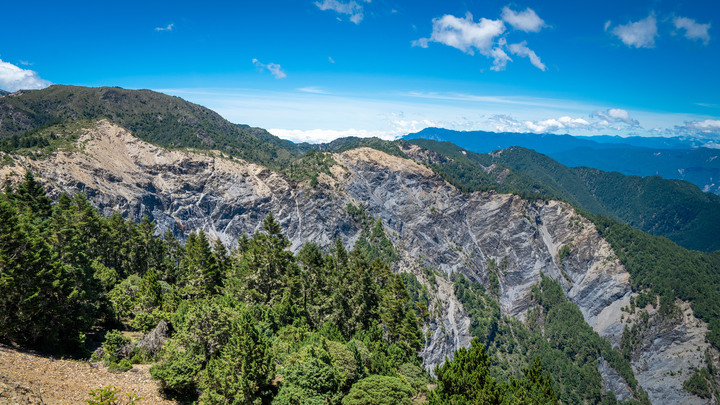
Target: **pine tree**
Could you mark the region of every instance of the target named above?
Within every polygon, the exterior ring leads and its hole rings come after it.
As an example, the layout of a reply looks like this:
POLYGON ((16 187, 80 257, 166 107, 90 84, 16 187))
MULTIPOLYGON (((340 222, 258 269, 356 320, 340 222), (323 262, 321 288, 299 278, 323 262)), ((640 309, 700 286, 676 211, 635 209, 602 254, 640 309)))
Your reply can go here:
POLYGON ((28 170, 25 174, 23 182, 19 184, 13 196, 16 201, 17 206, 24 210, 31 212, 34 218, 39 221, 44 221, 48 219, 52 212, 52 206, 51 201, 47 196, 44 187, 36 181, 32 172, 28 170))
MULTIPOLYGON (((233 274, 236 278, 235 285, 230 288, 231 293, 238 294, 250 302, 273 306, 284 296, 283 287, 292 286, 299 289, 299 271, 292 252, 286 250, 291 244, 282 233, 280 226, 270 213, 263 222, 264 232, 257 232, 250 238, 241 238, 236 252, 235 263, 233 274)), ((299 291, 293 292, 293 296, 299 295, 299 291)))
POLYGON ((223 348, 219 355, 210 360, 200 379, 200 388, 204 391, 200 399, 200 404, 261 404, 263 398, 269 394, 270 382, 274 374, 274 362, 271 350, 267 341, 255 327, 255 322, 245 310, 241 310, 237 320, 233 323, 232 330, 228 343, 223 348))
POLYGON ((180 282, 184 287, 185 295, 192 297, 197 296, 207 296, 214 293, 219 285, 220 276, 219 271, 218 264, 210 246, 207 236, 202 230, 190 233, 185 244, 185 252, 180 264, 180 282))
POLYGON ((501 388, 498 384, 490 375, 489 368, 491 361, 485 350, 485 346, 475 337, 469 349, 461 348, 455 352, 453 361, 446 359, 445 363, 434 371, 438 380, 438 386, 433 392, 430 398, 430 405, 437 405, 450 403, 465 404, 489 405, 501 403, 503 395, 501 388))

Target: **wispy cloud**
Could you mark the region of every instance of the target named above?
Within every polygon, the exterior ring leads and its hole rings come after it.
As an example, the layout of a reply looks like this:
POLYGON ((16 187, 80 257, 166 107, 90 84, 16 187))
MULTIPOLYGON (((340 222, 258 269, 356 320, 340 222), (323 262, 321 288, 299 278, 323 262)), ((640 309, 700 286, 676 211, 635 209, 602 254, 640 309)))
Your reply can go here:
POLYGON ((330 94, 330 93, 323 89, 316 87, 311 86, 309 87, 305 87, 297 88, 298 91, 306 93, 315 94, 321 94, 325 95, 330 94))
POLYGON ((476 52, 492 60, 493 65, 490 69, 496 71, 504 70, 509 62, 513 62, 508 52, 523 57, 528 57, 533 65, 542 70, 547 69, 535 52, 529 49, 526 41, 508 46, 505 36, 507 29, 505 23, 507 22, 513 29, 528 32, 538 32, 547 25, 531 8, 521 12, 516 12, 505 6, 502 12, 502 19, 495 19, 481 18, 476 22, 471 13, 467 12, 464 18, 448 15, 433 19, 433 29, 430 37, 413 40, 411 45, 428 49, 430 42, 438 43, 455 48, 470 55, 474 55, 476 52))
MULTIPOLYGON (((627 46, 638 48, 653 48, 655 45, 655 39, 658 35, 657 20, 653 12, 647 17, 639 21, 630 23, 623 25, 619 25, 612 29, 612 34, 619 38, 627 46)), ((606 31, 609 27, 606 22, 606 31)))
POLYGON ((23 89, 41 89, 47 87, 52 84, 51 82, 40 78, 38 74, 35 71, 24 69, 10 63, 0 60, 0 89, 12 92, 23 89))
POLYGON ((506 6, 502 11, 502 19, 509 24, 515 29, 527 32, 539 32, 542 28, 546 26, 544 21, 535 13, 535 11, 529 8, 521 12, 516 12, 506 6))
POLYGON ((153 30, 158 31, 171 31, 174 29, 175 25, 172 23, 171 23, 164 27, 157 27, 153 30))
POLYGON ((526 46, 526 41, 522 41, 521 43, 516 44, 512 44, 508 47, 511 53, 523 57, 528 57, 533 65, 544 72, 547 69, 535 52, 530 49, 526 46))
POLYGON ((282 70, 281 65, 274 63, 265 64, 260 62, 258 59, 255 58, 251 60, 257 68, 261 70, 267 70, 277 79, 282 79, 287 77, 286 73, 282 70))
POLYGON ((711 28, 711 24, 701 24, 692 19, 684 17, 676 17, 673 21, 676 30, 684 30, 685 32, 684 37, 690 40, 701 40, 707 46, 710 40, 709 29, 711 28))
POLYGON ((332 64, 335 64, 336 63, 334 59, 332 57, 328 57, 328 62, 332 64))
MULTIPOLYGON (((348 15, 351 22, 358 24, 364 19, 364 10, 363 6, 355 1, 344 2, 339 0, 323 0, 321 1, 316 1, 315 4, 319 9, 325 11, 327 10, 334 11, 339 14, 348 15)), ((372 0, 364 0, 364 2, 368 3, 372 0)))

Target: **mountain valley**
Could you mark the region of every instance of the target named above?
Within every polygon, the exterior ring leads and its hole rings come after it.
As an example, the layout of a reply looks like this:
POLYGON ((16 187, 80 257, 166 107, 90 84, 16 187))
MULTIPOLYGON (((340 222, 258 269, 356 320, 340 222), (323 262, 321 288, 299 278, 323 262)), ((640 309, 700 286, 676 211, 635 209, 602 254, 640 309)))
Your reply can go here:
POLYGON ((288 250, 299 255, 308 241, 331 253, 338 242, 350 251, 374 231, 392 246, 391 272, 401 275, 410 295, 424 296, 425 314, 416 306, 422 333, 421 367, 430 374, 478 337, 492 356, 493 376, 501 381, 516 378, 539 357, 562 403, 717 403, 720 360, 716 337, 720 317, 710 300, 668 287, 642 272, 659 273, 662 263, 643 258, 640 266, 632 247, 644 243, 668 243, 682 255, 682 264, 699 261, 709 270, 686 277, 709 277, 708 287, 720 280, 718 253, 687 251, 666 239, 647 235, 617 222, 705 251, 717 250, 720 199, 675 181, 633 178, 591 170, 569 169, 531 151, 513 147, 482 157, 446 144, 417 141, 346 140, 318 146, 285 142, 262 130, 230 124, 208 110, 174 98, 145 91, 53 87, 49 89, 0 97, 0 142, 3 146, 1 176, 16 188, 31 171, 55 202, 65 193, 82 193, 107 218, 116 212, 139 224, 145 216, 156 225, 156 235, 171 234, 184 241, 198 229, 232 249, 242 245, 241 238, 262 231, 271 214, 288 240, 288 250), (638 191, 632 203, 598 189, 618 184, 638 191), (687 389, 690 378, 699 379, 705 391, 687 389))

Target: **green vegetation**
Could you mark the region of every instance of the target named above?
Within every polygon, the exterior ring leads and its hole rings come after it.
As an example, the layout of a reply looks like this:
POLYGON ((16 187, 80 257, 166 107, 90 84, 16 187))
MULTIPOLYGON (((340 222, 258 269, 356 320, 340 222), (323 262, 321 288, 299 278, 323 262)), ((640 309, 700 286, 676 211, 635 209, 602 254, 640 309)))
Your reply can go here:
POLYGON ((134 405, 140 402, 143 398, 131 393, 125 393, 126 400, 122 401, 117 398, 120 391, 117 387, 110 385, 89 392, 90 399, 85 402, 89 405, 119 405, 123 404, 130 405, 134 405))
MULTIPOLYGON (((416 303, 409 295, 400 275, 393 274, 387 264, 396 256, 380 223, 363 214, 359 217, 369 228, 353 251, 347 252, 339 239, 329 253, 308 242, 296 256, 287 250, 289 243, 271 214, 265 219, 262 231, 239 238, 236 250, 229 252, 201 231, 191 233, 183 245, 171 235, 155 236, 155 226, 146 219, 137 225, 116 215, 101 217, 82 194, 62 195, 54 206, 30 173, 16 190, 8 187, 0 197, 0 330, 0 340, 53 353, 87 356, 85 332, 104 329, 103 358, 111 369, 128 370, 134 361, 156 361, 150 373, 160 381, 166 396, 203 403, 233 402, 258 403, 273 399, 279 403, 296 403, 299 398, 338 404, 355 387, 350 402, 402 387, 398 394, 410 398, 427 391, 428 376, 420 369, 419 351, 424 341, 415 312, 416 303), (127 353, 128 339, 117 329, 149 330, 161 320, 171 323, 173 334, 159 353, 127 353)), ((97 403, 113 403, 116 392, 110 389, 93 393, 97 403)))
POLYGON ((512 383, 513 379, 523 379, 520 370, 536 367, 535 362, 548 371, 553 391, 562 403, 570 404, 593 403, 616 403, 614 396, 602 393, 601 377, 597 367, 597 359, 602 357, 622 376, 634 392, 636 400, 641 403, 649 403, 647 395, 638 384, 628 361, 587 325, 579 309, 566 298, 559 284, 553 280, 544 276, 539 284, 532 288, 534 304, 527 313, 526 324, 507 317, 501 317, 498 301, 486 292, 482 285, 468 282, 464 276, 458 275, 454 278, 456 294, 471 317, 470 333, 479 340, 492 363, 488 376, 496 381, 512 383))
POLYGON ((204 150, 215 150, 278 170, 302 155, 303 151, 309 149, 308 145, 300 146, 280 139, 259 128, 232 124, 213 111, 178 98, 146 90, 129 90, 108 87, 94 88, 55 85, 42 90, 24 91, 21 96, 11 96, 0 98, 0 140, 0 150, 14 150, 18 148, 49 147, 53 145, 43 133, 33 133, 59 124, 74 125, 76 121, 94 121, 105 118, 129 130, 140 139, 167 148, 190 148, 204 150), (5 114, 15 114, 17 119, 2 119, 5 114))
POLYGON ((447 361, 435 371, 438 378, 438 388, 431 393, 430 404, 476 404, 480 405, 505 404, 559 404, 548 375, 543 371, 539 360, 536 360, 530 368, 523 371, 523 377, 505 382, 497 382, 491 375, 490 368, 491 360, 478 338, 474 338, 469 349, 462 348, 455 352, 453 361, 447 361))
POLYGON ((394 142, 382 140, 374 137, 370 138, 344 137, 333 141, 327 144, 319 145, 315 146, 320 149, 338 153, 361 147, 369 147, 386 153, 390 155, 401 157, 407 157, 401 150, 398 145, 394 142))
POLYGON ((417 139, 409 142, 440 154, 441 158, 427 163, 433 170, 454 186, 463 192, 487 191, 492 190, 502 193, 515 193, 531 201, 540 198, 551 197, 557 199, 561 198, 561 194, 553 188, 544 183, 518 171, 509 169, 501 164, 493 165, 494 161, 492 155, 485 155, 469 152, 449 142, 438 142, 421 139, 417 139))
POLYGON ((310 179, 316 182, 317 174, 324 173, 331 176, 330 166, 337 164, 337 163, 332 157, 330 153, 313 150, 309 150, 305 155, 290 163, 284 170, 284 171, 291 180, 299 180, 310 179))
POLYGON ((687 391, 702 398, 707 399, 711 398, 712 394, 711 393, 710 385, 707 381, 712 379, 706 369, 697 370, 693 373, 691 377, 683 383, 683 388, 687 391))
POLYGON ((374 375, 361 380, 354 384, 348 395, 343 398, 342 405, 365 405, 369 404, 378 405, 411 405, 413 396, 415 392, 412 387, 407 384, 400 378, 374 375))

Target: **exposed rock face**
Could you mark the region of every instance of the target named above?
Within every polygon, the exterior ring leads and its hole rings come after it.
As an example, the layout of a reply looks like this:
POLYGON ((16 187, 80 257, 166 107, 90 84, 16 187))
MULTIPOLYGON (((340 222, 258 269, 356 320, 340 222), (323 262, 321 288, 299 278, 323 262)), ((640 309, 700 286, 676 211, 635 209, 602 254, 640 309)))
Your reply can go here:
MULTIPOLYGON (((669 317, 661 317, 656 309, 649 305, 643 310, 650 316, 643 322, 640 310, 630 318, 628 324, 638 324, 642 338, 639 345, 633 349, 632 364, 639 383, 644 387, 653 403, 669 403, 700 404, 708 402, 700 398, 687 395, 682 389, 682 382, 692 375, 695 367, 700 368, 705 367, 705 350, 709 349, 705 341, 708 326, 695 318, 689 304, 677 301, 677 313, 669 317)), ((711 348, 709 352, 716 355, 716 351, 711 348)))
POLYGON ((602 381, 603 389, 607 392, 613 392, 619 401, 629 400, 633 399, 633 397, 631 389, 617 371, 613 369, 610 365, 604 358, 600 357, 598 360, 598 370, 602 377, 602 381))
MULTIPOLYGON (((401 257, 398 271, 413 271, 424 281, 421 269, 427 266, 446 274, 461 272, 473 281, 487 283, 490 260, 499 265, 499 297, 503 313, 522 319, 530 303, 529 290, 542 273, 560 281, 569 299, 579 307, 589 325, 617 346, 624 328, 622 307, 628 305, 631 294, 629 275, 614 254, 609 244, 599 236, 593 225, 566 204, 554 201, 528 202, 516 196, 487 193, 462 194, 423 165, 365 147, 333 155, 339 165, 331 167, 332 176, 321 174, 314 188, 308 182, 292 183, 281 175, 254 164, 200 154, 165 150, 140 141, 123 129, 103 120, 80 137, 80 152, 58 152, 43 162, 17 157, 19 164, 40 172, 55 191, 82 191, 107 213, 116 209, 135 219, 148 214, 163 228, 185 233, 200 227, 230 244, 242 233, 254 233, 270 211, 276 216, 296 251, 306 239, 327 245, 337 236, 350 246, 361 232, 347 214, 347 203, 362 204, 373 217, 381 218, 401 257)), ((632 362, 638 379, 655 403, 689 403, 700 399, 682 391, 682 382, 689 374, 670 376, 663 373, 677 370, 678 364, 703 366, 694 351, 675 348, 697 345, 704 354, 703 326, 690 314, 676 323, 667 339, 648 333, 648 354, 641 354, 632 362)), ((454 294, 452 283, 438 277, 433 303, 440 315, 425 328, 431 337, 422 353, 426 368, 431 369, 458 348, 470 345, 469 318, 454 294)), ((607 388, 621 397, 625 394, 610 366, 601 362, 607 388)), ((20 169, 5 167, 2 173, 20 169)))

